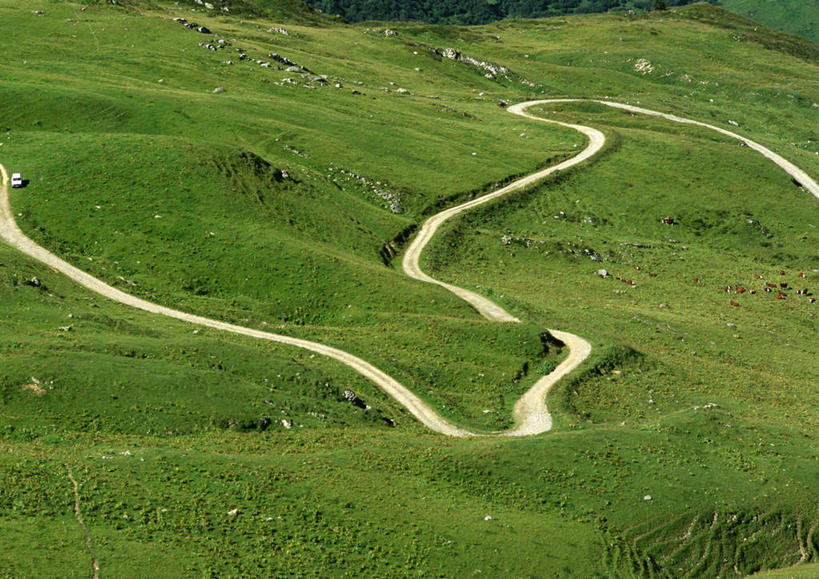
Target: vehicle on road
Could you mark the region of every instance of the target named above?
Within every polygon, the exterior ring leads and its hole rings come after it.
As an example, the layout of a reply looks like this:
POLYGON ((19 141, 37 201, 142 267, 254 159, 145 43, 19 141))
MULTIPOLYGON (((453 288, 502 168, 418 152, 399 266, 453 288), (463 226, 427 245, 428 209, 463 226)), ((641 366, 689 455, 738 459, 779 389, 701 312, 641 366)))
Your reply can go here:
POLYGON ((23 181, 20 173, 14 173, 11 178, 11 184, 12 188, 18 188, 23 186, 23 181))

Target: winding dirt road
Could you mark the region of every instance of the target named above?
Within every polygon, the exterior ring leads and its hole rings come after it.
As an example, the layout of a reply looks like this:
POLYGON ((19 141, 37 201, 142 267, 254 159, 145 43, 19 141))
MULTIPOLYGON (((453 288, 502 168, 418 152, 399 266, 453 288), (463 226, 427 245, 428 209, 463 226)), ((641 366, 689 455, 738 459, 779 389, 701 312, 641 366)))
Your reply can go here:
MULTIPOLYGON (((120 303, 152 313, 219 330, 298 347, 332 358, 350 367, 374 383, 403 406, 422 423, 435 432, 456 437, 493 436, 529 436, 551 430, 552 420, 545 403, 546 394, 552 385, 579 365, 591 352, 590 344, 578 336, 557 330, 549 331, 568 346, 569 355, 553 372, 540 379, 515 405, 514 412, 516 426, 507 431, 487 434, 472 432, 454 425, 436 413, 431 407, 394 379, 371 364, 353 355, 336 348, 310 341, 248 328, 195 315, 152 303, 120 291, 66 262, 35 243, 24 235, 17 225, 11 210, 8 193, 8 173, 1 164, 2 180, 0 187, 0 238, 23 253, 49 266, 90 290, 120 303)), ((419 268, 420 254, 443 222, 462 212, 533 184, 553 173, 579 164, 596 154, 605 144, 605 136, 597 129, 540 118, 525 112, 530 106, 581 101, 594 102, 636 113, 662 117, 671 121, 701 126, 740 140, 777 164, 819 199, 819 186, 802 170, 766 148, 735 133, 707 124, 633 106, 605 101, 589 101, 585 99, 551 99, 525 102, 507 108, 509 112, 531 119, 572 128, 584 134, 589 141, 585 149, 571 159, 518 180, 496 191, 444 211, 427 220, 405 253, 403 267, 406 274, 418 280, 442 286, 471 304, 481 315, 492 321, 514 323, 520 321, 490 300, 471 291, 431 278, 419 268)))
POLYGON ((53 268, 89 290, 122 304, 152 313, 174 318, 186 322, 228 332, 299 347, 334 359, 352 368, 376 384, 406 408, 420 421, 434 431, 451 436, 473 436, 474 434, 453 425, 435 413, 433 409, 394 379, 362 359, 336 348, 305 340, 248 328, 195 315, 152 303, 121 291, 107 284, 66 262, 35 243, 24 235, 17 225, 10 207, 8 192, 8 174, 4 166, 0 165, 2 184, 0 188, 0 238, 25 254, 53 268))

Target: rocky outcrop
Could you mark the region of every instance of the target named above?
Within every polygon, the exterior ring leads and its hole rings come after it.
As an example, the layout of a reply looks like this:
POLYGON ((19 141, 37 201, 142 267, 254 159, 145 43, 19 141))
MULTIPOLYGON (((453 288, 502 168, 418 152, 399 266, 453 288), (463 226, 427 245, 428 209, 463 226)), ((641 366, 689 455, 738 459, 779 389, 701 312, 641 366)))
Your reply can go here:
POLYGON ((434 51, 440 56, 445 59, 453 60, 464 63, 484 71, 485 78, 495 78, 499 76, 507 76, 511 72, 508 68, 464 54, 452 48, 445 48, 443 49, 434 51))

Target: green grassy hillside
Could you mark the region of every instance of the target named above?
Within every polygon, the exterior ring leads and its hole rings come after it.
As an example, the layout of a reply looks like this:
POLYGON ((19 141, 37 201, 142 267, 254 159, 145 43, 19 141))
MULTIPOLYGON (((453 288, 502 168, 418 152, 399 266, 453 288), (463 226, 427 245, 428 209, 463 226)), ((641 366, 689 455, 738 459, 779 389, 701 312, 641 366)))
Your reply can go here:
POLYGON ((800 36, 819 44, 819 6, 814 2, 806 2, 798 0, 720 0, 719 4, 727 9, 747 17, 766 26, 800 36))
POLYGON ((755 576, 764 579, 797 579, 815 577, 819 572, 819 565, 815 564, 808 564, 795 567, 759 573, 755 576))
POLYGON ((130 2, 118 3, 0 0, 6 54, 0 63, 0 162, 32 181, 10 197, 20 227, 37 242, 116 287, 167 306, 341 347, 388 372, 458 424, 486 431, 510 426, 514 401, 565 354, 544 346, 546 327, 572 331, 593 342, 592 359, 548 396, 555 431, 525 440, 452 440, 433 435, 362 376, 309 352, 201 329, 110 303, 0 243, 0 491, 0 573, 13 576, 88 574, 92 558, 72 509, 78 497, 93 551, 105 576, 265 575, 724 576, 817 562, 817 453, 816 306, 793 288, 816 289, 819 278, 817 201, 761 156, 712 132, 579 103, 544 107, 541 116, 600 127, 609 140, 599 158, 512 198, 483 207, 446 226, 422 257, 427 272, 490 296, 522 320, 521 325, 492 325, 447 291, 410 280, 400 270, 401 249, 427 215, 568 157, 585 144, 577 132, 508 115, 504 104, 545 97, 610 98, 721 125, 757 140, 816 176, 819 172, 817 46, 766 30, 706 4, 649 15, 603 15, 503 22, 476 28, 417 25, 341 25, 295 4, 130 2), (763 290, 771 282, 789 284, 785 301, 763 290), (490 65, 443 57, 446 47, 490 65), (726 295, 728 285, 758 289, 758 294, 726 295), (204 34, 172 20, 177 17, 210 29, 204 34))

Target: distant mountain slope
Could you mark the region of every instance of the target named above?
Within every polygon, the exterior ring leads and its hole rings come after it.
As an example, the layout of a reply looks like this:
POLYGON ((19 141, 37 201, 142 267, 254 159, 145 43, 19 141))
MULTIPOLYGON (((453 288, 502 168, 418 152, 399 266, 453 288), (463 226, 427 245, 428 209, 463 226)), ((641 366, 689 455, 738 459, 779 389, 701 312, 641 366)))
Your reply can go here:
MULTIPOLYGON (((634 10, 641 11, 650 10, 658 3, 654 0, 413 0, 402 2, 390 0, 306 0, 308 4, 328 14, 340 15, 350 22, 373 20, 392 21, 420 21, 439 24, 482 24, 510 17, 531 18, 587 13, 634 10)), ((696 0, 666 0, 661 3, 665 6, 677 6, 691 3, 696 0)))
POLYGON ((819 2, 799 0, 721 0, 720 5, 727 9, 752 19, 766 26, 794 34, 810 40, 819 43, 819 2))
POLYGON ((175 8, 183 8, 187 7, 213 15, 254 17, 275 19, 283 22, 296 23, 307 25, 321 25, 329 23, 331 19, 313 8, 302 0, 211 0, 207 2, 203 0, 174 0, 170 3, 166 2, 154 2, 150 0, 118 0, 120 5, 149 9, 156 8, 157 4, 175 8))

